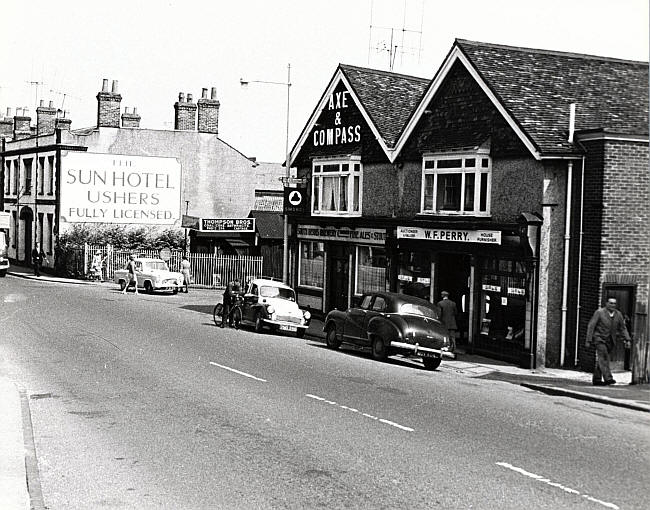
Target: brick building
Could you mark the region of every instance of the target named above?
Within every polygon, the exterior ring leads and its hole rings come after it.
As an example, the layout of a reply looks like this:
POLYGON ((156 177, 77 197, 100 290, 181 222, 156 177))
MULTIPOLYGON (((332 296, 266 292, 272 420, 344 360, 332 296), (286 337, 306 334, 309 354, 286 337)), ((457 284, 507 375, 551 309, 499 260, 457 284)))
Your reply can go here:
MULTIPOLYGON (((72 130, 70 118, 58 116, 56 108, 42 104, 38 109, 36 125, 32 127, 30 115, 21 109, 12 117, 10 111, 0 122, 1 151, 0 156, 0 209, 12 214, 9 256, 16 261, 29 261, 34 242, 38 240, 48 254, 52 254, 58 234, 74 223, 113 223, 138 226, 181 227, 182 214, 202 218, 246 218, 255 205, 255 189, 281 191, 280 177, 285 174, 281 164, 259 163, 236 150, 218 137, 219 102, 214 87, 209 98, 207 88, 203 89, 201 98, 195 103, 191 94, 180 93, 174 108, 174 130, 140 129, 140 116, 135 107, 121 107, 122 97, 114 80, 111 89, 105 79, 97 97, 97 126, 72 130)), ((227 238, 211 238, 208 234, 192 250, 231 250, 227 238)), ((50 267, 54 262, 53 257, 48 257, 50 267)))
MULTIPOLYGON (((615 294, 636 335, 647 338, 647 308, 650 269, 648 139, 648 63, 457 40, 432 80, 340 64, 292 150, 292 164, 309 184, 304 192, 312 198, 310 210, 292 217, 292 274, 302 304, 320 312, 349 306, 354 297, 377 288, 409 293, 437 301, 442 290, 448 290, 461 309, 462 342, 471 350, 529 366, 593 367, 593 351, 583 349, 586 325, 592 313, 609 295, 615 294)), ((625 353, 621 343, 616 361, 622 365, 625 353)))

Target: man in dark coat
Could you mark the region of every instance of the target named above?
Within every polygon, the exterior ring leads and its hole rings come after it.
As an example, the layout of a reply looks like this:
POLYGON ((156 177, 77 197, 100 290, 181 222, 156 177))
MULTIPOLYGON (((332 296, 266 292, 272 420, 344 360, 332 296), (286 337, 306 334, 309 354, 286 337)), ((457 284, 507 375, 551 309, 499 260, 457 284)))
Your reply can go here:
POLYGON ((610 356, 614 349, 617 338, 622 335, 628 343, 630 340, 630 336, 626 326, 624 318, 620 311, 616 310, 617 302, 615 298, 609 296, 605 306, 596 310, 588 325, 586 339, 586 346, 588 347, 594 342, 596 357, 593 374, 593 385, 608 385, 616 383, 612 375, 610 367, 610 356))
POLYGON ((230 327, 230 314, 234 300, 240 293, 241 289, 239 280, 240 279, 236 278, 227 285, 223 295, 223 304, 222 321, 221 328, 230 327))
POLYGON ((46 259, 46 255, 43 251, 38 242, 37 242, 31 253, 32 261, 33 265, 34 273, 37 277, 40 277, 40 271, 42 263, 46 259))
POLYGON ((442 290, 441 295, 442 299, 437 303, 441 310, 441 322, 448 330, 450 334, 451 348, 453 353, 456 348, 456 332, 458 328, 456 320, 457 316, 457 306, 455 302, 449 299, 449 292, 442 290))

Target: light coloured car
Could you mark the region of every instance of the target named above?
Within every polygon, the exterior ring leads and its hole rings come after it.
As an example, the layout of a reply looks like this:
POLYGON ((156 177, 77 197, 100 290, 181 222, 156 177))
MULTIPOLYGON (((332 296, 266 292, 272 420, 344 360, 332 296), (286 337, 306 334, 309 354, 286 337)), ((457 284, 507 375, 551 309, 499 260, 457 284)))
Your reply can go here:
POLYGON ((299 308, 294 290, 289 286, 275 280, 263 278, 251 280, 245 290, 242 304, 233 311, 233 319, 235 324, 252 325, 258 333, 268 328, 272 331, 295 333, 298 337, 302 338, 309 326, 311 318, 311 312, 299 308))
MULTIPOLYGON (((152 293, 159 290, 163 291, 172 291, 175 295, 183 285, 184 281, 183 275, 179 272, 170 271, 168 265, 164 260, 156 258, 136 258, 134 259, 138 289, 141 289, 148 293, 152 293)), ((129 280, 127 268, 115 271, 114 276, 114 282, 118 284, 123 291, 129 280)))

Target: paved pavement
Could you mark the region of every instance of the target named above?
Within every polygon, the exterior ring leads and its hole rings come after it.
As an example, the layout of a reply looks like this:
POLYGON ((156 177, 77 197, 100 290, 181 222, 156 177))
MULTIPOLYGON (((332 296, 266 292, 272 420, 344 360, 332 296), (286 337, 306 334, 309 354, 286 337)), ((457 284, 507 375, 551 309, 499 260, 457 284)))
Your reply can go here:
MULTIPOLYGON (((650 385, 630 385, 631 372, 614 373, 617 385, 603 387, 591 386, 591 374, 572 370, 543 368, 535 370, 523 369, 513 365, 476 355, 466 354, 460 351, 455 360, 445 360, 438 370, 456 373, 465 377, 506 381, 549 394, 584 400, 636 410, 650 412, 650 385)), ((0 494, 11 496, 3 502, 3 510, 30 509, 25 462, 25 445, 23 433, 23 408, 19 388, 0 374, 0 422, 0 494)), ((33 275, 31 269, 13 265, 8 274, 17 277, 67 284, 99 285, 112 286, 109 282, 103 283, 55 277, 43 272, 40 278, 33 275)), ((321 342, 325 339, 322 320, 313 319, 306 335, 307 340, 321 342)))

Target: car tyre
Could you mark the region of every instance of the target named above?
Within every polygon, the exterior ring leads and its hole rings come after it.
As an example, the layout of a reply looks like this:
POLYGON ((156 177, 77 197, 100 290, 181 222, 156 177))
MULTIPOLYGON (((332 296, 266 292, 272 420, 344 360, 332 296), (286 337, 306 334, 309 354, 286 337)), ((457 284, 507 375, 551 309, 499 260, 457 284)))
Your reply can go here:
POLYGON ((214 308, 213 311, 213 318, 214 322, 217 327, 221 327, 223 319, 223 304, 221 303, 217 303, 214 308))
POLYGON ((377 335, 373 337, 372 344, 372 355, 374 359, 380 361, 384 361, 387 357, 387 346, 385 340, 381 336, 377 335))
POLYGON ((119 287, 122 292, 126 287, 126 281, 124 280, 120 280, 119 283, 119 287))
POLYGON ((428 358, 423 358, 423 362, 424 366, 427 370, 435 370, 440 366, 441 362, 441 358, 430 358, 426 357, 428 358))
POLYGON ((153 287, 150 281, 145 281, 144 285, 144 289, 147 294, 153 294, 153 287))
POLYGON ((7 271, 5 270, 1 270, 0 273, 0 277, 5 277, 7 273, 7 271))
POLYGON ((335 350, 339 348, 342 342, 337 338, 336 330, 336 326, 332 326, 327 330, 326 337, 326 343, 329 348, 335 350))
POLYGON ((304 338, 306 331, 306 329, 299 328, 296 332, 296 337, 299 338, 304 338))
POLYGON ((264 326, 262 314, 258 312, 255 317, 255 332, 258 333, 263 333, 264 329, 264 326))

